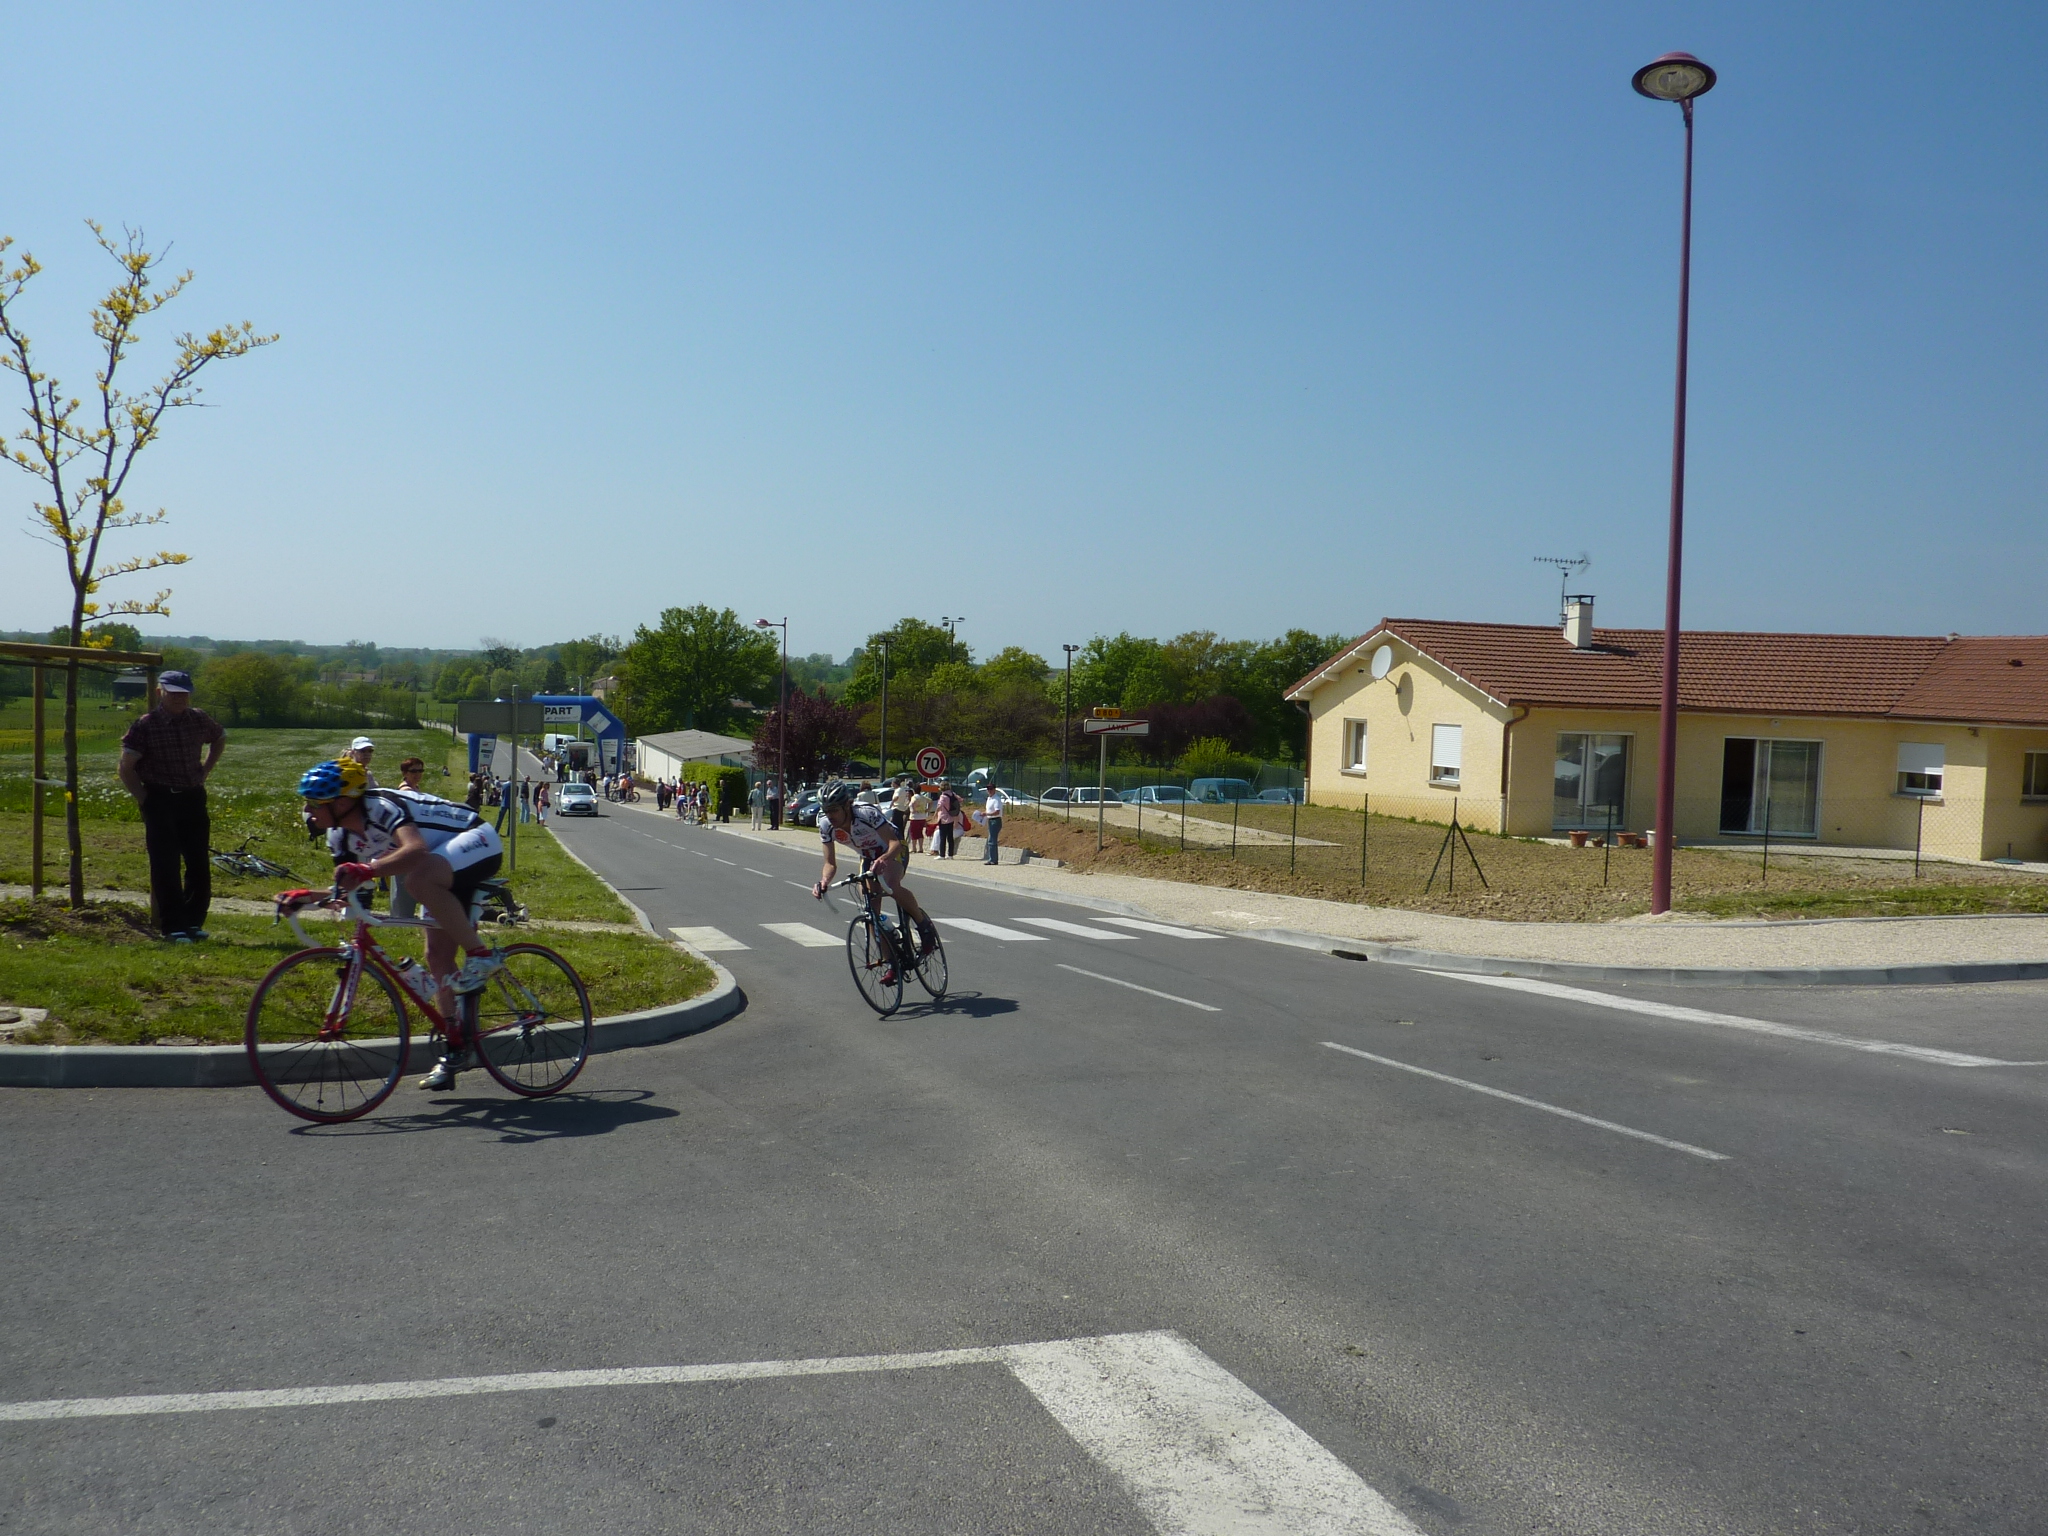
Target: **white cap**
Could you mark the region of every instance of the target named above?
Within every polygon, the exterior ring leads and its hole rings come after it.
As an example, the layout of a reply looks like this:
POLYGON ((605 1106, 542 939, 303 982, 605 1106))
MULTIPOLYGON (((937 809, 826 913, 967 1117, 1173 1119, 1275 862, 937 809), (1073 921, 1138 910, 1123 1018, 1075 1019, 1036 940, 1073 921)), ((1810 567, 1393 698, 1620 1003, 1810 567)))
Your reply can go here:
POLYGON ((366 736, 358 736, 351 743, 350 750, 375 749, 375 743, 366 736))

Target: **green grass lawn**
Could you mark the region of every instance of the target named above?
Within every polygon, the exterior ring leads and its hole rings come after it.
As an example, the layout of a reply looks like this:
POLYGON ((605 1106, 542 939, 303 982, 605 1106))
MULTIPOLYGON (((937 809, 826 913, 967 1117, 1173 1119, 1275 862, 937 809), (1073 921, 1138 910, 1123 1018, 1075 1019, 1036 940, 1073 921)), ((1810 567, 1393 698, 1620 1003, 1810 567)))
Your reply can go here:
MULTIPOLYGON (((242 1039, 246 1009, 257 982, 278 960, 298 947, 289 927, 253 917, 226 914, 210 920, 208 943, 171 946, 149 936, 141 908, 102 902, 77 915, 53 902, 0 901, 0 1003, 49 1008, 51 1019, 29 1043, 236 1043, 242 1039)), ((537 931, 525 936, 560 951, 582 975, 598 1017, 649 1008, 699 995, 714 984, 710 967, 674 946, 638 934, 537 931)), ((417 933, 394 936, 387 947, 393 954, 420 953, 417 933)), ((310 923, 307 931, 318 940, 341 931, 332 923, 310 923)))

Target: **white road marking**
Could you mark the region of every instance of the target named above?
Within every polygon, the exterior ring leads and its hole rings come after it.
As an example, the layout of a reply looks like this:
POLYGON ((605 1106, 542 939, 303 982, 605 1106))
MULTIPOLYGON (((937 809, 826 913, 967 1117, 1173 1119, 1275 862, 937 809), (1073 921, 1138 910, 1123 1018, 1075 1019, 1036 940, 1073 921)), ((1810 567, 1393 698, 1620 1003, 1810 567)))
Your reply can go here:
POLYGON ((1938 1049, 1856 1037, 1825 1030, 1783 1024, 1636 998, 1624 997, 1536 980, 1431 971, 1431 975, 1676 1021, 1730 1029, 1955 1067, 2039 1066, 2048 1063, 2012 1061, 1938 1049))
POLYGON ((844 939, 811 926, 799 923, 762 923, 763 928, 801 946, 814 948, 839 947, 844 943, 844 939))
POLYGON ((1218 939, 1221 935, 1198 930, 1145 920, 1104 915, 1099 921, 1106 923, 1153 933, 1187 939, 1218 939))
POLYGON ((1026 941, 1045 942, 1042 935, 1021 932, 978 920, 950 917, 938 917, 936 922, 964 931, 1008 942, 1026 941))
POLYGON ((715 927, 698 926, 694 927, 673 927, 669 930, 675 937, 701 951, 710 952, 746 950, 751 947, 715 927))
POLYGON ((738 867, 734 861, 727 860, 713 856, 715 861, 730 867, 738 867))
POLYGON ((762 878, 777 878, 766 872, 761 871, 746 867, 745 872, 752 873, 762 877, 762 878))
POLYGON ((1078 937, 1101 941, 1132 941, 1133 935, 1118 933, 1054 918, 1038 917, 1022 917, 1014 920, 1024 924, 1078 937))
POLYGON ((314 1407, 533 1391, 693 1384, 995 1364, 1006 1367, 1074 1440, 1117 1479, 1158 1531, 1176 1536, 1420 1536, 1415 1526, 1352 1470, 1232 1374, 1176 1333, 1154 1332, 1005 1346, 868 1356, 705 1365, 553 1371, 332 1386, 0 1403, 0 1421, 24 1422, 162 1414, 314 1407))
POLYGON ((1233 1375, 1177 1334, 1161 1332, 1013 1347, 1004 1353, 1010 1369, 1073 1438, 1117 1477, 1158 1531, 1206 1536, 1419 1536, 1414 1525, 1347 1466, 1233 1375))
POLYGON ((1147 987, 1118 978, 1059 963, 1057 967, 1080 975, 1181 1004, 1204 1011, 1221 1012, 1221 1008, 1147 987))
POLYGON ((1521 1105, 1708 1160, 1730 1160, 1727 1155, 1618 1124, 1503 1090, 1398 1061, 1334 1042, 1323 1042, 1325 1047, 1377 1063, 1521 1105))
POLYGON ((805 883, 792 881, 785 881, 785 883, 790 885, 797 889, 809 892, 813 890, 813 886, 805 883))

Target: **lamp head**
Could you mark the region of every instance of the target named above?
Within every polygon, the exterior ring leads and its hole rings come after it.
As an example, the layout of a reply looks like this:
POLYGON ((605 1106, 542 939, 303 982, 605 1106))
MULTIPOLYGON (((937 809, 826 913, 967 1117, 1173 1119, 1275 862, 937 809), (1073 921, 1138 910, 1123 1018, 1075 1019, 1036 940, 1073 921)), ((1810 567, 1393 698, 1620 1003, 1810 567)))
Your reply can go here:
POLYGON ((1714 87, 1717 77, 1713 69, 1688 53, 1674 52, 1660 57, 1635 72, 1632 83, 1636 92, 1652 99, 1684 103, 1704 94, 1714 87))

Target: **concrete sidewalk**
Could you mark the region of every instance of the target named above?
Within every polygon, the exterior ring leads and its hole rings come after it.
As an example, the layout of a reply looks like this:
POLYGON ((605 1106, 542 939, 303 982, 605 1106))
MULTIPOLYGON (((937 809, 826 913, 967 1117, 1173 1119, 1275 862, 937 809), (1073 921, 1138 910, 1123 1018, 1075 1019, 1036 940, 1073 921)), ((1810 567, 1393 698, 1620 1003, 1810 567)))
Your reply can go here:
MULTIPOLYGON (((1844 984, 1915 984, 2048 978, 2048 915, 1828 919, 1773 921, 1635 917, 1610 923, 1519 923, 1451 916, 1125 875, 1084 873, 1040 863, 982 866, 977 843, 951 862, 914 856, 911 880, 959 880, 1041 897, 1396 963, 1564 979, 1733 985, 1844 984)), ((816 851, 816 831, 755 832, 737 822, 712 828, 727 835, 816 851)))

